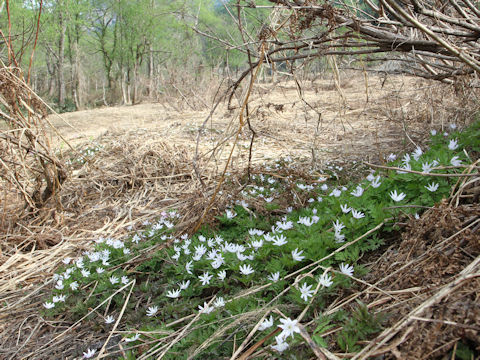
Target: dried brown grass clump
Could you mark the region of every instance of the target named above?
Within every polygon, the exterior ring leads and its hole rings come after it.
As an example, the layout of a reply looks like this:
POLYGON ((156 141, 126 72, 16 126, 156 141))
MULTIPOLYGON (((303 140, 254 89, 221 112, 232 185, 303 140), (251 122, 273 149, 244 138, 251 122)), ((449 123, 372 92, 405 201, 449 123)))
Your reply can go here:
POLYGON ((0 226, 6 226, 5 212, 15 212, 21 216, 35 212, 46 204, 48 200, 57 194, 67 175, 65 168, 50 146, 50 142, 45 131, 48 124, 46 119, 47 109, 44 104, 29 87, 23 78, 21 70, 15 67, 8 67, 1 63, 0 70, 0 183, 4 189, 0 207, 3 208, 4 214, 0 226), (17 197, 23 198, 23 204, 11 201, 17 197))
POLYGON ((387 358, 398 359, 426 359, 439 358, 452 351, 460 341, 480 352, 480 310, 478 306, 480 289, 480 207, 478 203, 452 207, 445 201, 438 206, 430 210, 419 220, 413 220, 408 223, 401 242, 392 246, 372 265, 373 271, 365 280, 381 286, 383 292, 368 295, 362 299, 371 305, 382 304, 377 310, 390 314, 387 328, 371 345, 390 334, 392 339, 383 344, 384 353, 389 353, 387 358))

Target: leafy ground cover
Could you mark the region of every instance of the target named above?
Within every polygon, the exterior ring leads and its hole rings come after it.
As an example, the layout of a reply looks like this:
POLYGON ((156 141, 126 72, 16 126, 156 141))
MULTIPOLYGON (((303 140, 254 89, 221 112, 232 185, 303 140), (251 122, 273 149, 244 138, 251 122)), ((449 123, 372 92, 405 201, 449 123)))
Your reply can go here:
POLYGON ((359 264, 359 260, 366 254, 379 248, 387 237, 399 230, 399 223, 407 217, 416 218, 424 211, 450 195, 451 188, 474 160, 469 154, 480 151, 480 126, 478 121, 469 128, 459 132, 453 124, 446 132, 433 132, 428 145, 400 155, 392 154, 385 159, 385 166, 369 169, 357 164, 348 168, 357 170, 356 180, 342 176, 345 168, 331 163, 312 181, 302 181, 282 170, 295 168, 295 163, 289 159, 283 159, 255 175, 250 183, 215 222, 190 235, 178 233, 175 228, 179 214, 175 211, 163 213, 154 224, 144 223, 141 229, 132 229, 131 236, 121 239, 96 239, 92 249, 81 258, 64 260, 65 266, 56 273, 52 293, 45 299, 43 312, 50 318, 66 317, 76 322, 87 322, 95 332, 109 334, 109 341, 99 346, 93 344, 81 354, 87 358, 103 353, 125 358, 228 358, 234 354, 249 351, 259 357, 307 358, 320 347, 351 353, 361 350, 361 343, 380 331, 388 314, 373 313, 362 302, 348 310, 331 306, 338 295, 362 280, 369 269, 359 264), (299 208, 290 207, 287 199, 300 199, 306 205, 299 208))

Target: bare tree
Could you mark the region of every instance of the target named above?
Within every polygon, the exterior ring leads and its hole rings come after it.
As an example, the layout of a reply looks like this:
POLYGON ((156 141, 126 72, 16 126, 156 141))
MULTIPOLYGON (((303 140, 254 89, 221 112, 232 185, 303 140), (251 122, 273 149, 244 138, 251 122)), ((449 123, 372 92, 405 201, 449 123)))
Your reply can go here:
MULTIPOLYGON (((269 8, 276 14, 274 23, 265 23, 262 29, 262 37, 268 36, 268 50, 265 55, 264 62, 269 64, 290 63, 315 59, 329 55, 342 55, 350 58, 349 63, 354 64, 358 61, 371 62, 394 60, 404 65, 398 67, 395 71, 451 83, 456 76, 480 73, 480 9, 469 0, 362 0, 358 2, 309 0, 269 0, 273 5, 256 5, 253 1, 236 4, 240 8, 257 9, 269 8)), ((258 65, 258 61, 251 61, 248 68, 231 87, 232 94, 243 80, 258 65)), ((258 59, 262 56, 253 46, 248 46, 250 53, 258 59)))

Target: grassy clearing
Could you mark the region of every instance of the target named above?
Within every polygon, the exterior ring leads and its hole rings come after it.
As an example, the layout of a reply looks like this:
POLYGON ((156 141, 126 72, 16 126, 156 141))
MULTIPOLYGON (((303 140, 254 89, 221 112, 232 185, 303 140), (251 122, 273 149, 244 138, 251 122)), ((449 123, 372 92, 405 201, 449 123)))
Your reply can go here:
POLYGON ((361 166, 354 166, 357 182, 341 175, 352 171, 333 164, 312 182, 300 182, 294 175, 276 176, 296 167, 292 161, 285 158, 254 177, 251 183, 213 225, 206 226, 192 236, 176 233, 175 226, 179 214, 174 211, 162 214, 154 224, 145 223, 143 228, 124 239, 96 239, 92 250, 77 259, 64 259, 65 266, 56 273, 53 292, 45 300, 43 313, 51 319, 61 317, 89 323, 95 332, 105 332, 119 339, 102 348, 85 349, 85 358, 102 352, 128 359, 167 358, 225 358, 248 351, 264 358, 283 356, 302 360, 322 348, 352 353, 361 350, 361 343, 380 331, 386 314, 376 314, 360 303, 346 309, 332 304, 369 270, 356 263, 365 254, 380 247, 389 233, 399 231, 402 218, 419 216, 423 210, 448 197, 453 186, 465 177, 455 177, 471 166, 470 152, 480 152, 480 125, 479 121, 461 133, 452 127, 449 134, 438 133, 432 136, 427 147, 401 156, 389 155, 385 169, 369 170, 362 177, 361 166), (294 209, 284 199, 303 199, 306 206, 294 209), (261 202, 263 211, 253 210, 251 204, 261 202))

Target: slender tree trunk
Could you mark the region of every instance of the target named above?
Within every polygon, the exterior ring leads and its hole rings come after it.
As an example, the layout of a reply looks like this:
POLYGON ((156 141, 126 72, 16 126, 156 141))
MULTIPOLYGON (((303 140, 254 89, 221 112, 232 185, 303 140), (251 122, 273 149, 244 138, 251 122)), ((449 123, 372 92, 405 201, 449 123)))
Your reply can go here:
POLYGON ((154 64, 153 47, 151 44, 149 47, 148 69, 148 78, 147 95, 148 97, 152 97, 154 88, 154 64))
POLYGON ((58 46, 58 60, 57 64, 58 86, 58 105, 63 108, 65 105, 66 89, 65 85, 64 70, 64 62, 65 54, 64 56, 65 45, 65 41, 66 23, 61 10, 58 13, 59 18, 60 32, 58 46))
POLYGON ((54 95, 56 88, 56 80, 55 82, 56 77, 55 70, 55 66, 52 62, 52 58, 50 54, 48 52, 46 55, 47 75, 47 80, 46 78, 48 92, 48 96, 51 97, 54 95))

